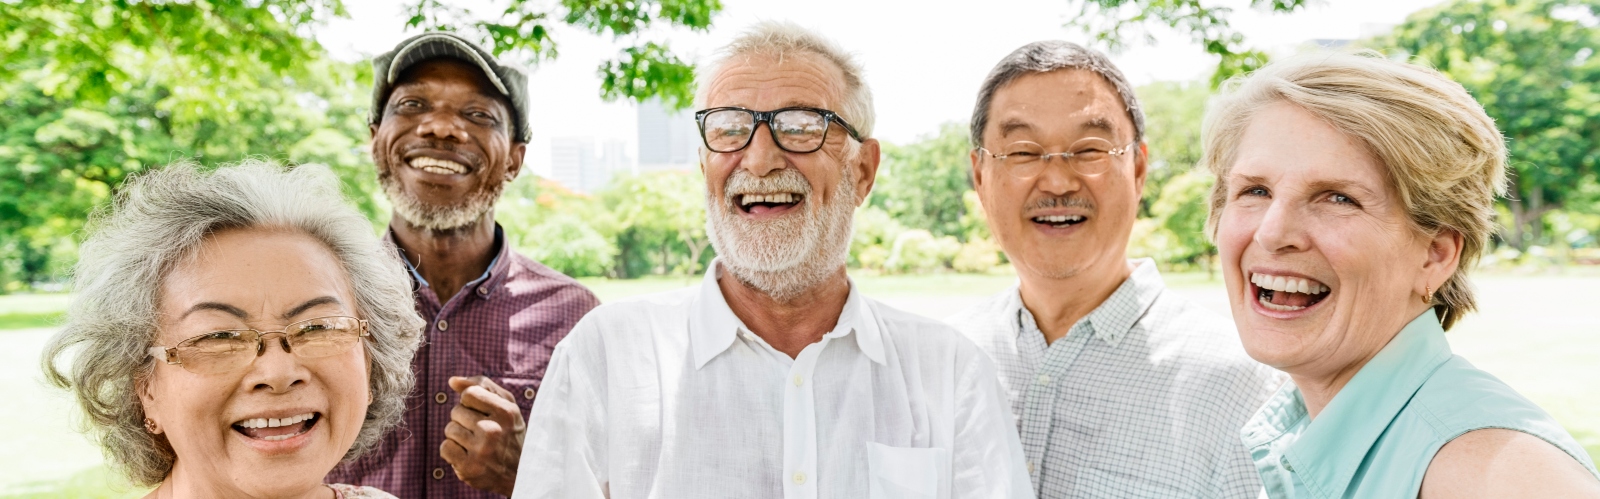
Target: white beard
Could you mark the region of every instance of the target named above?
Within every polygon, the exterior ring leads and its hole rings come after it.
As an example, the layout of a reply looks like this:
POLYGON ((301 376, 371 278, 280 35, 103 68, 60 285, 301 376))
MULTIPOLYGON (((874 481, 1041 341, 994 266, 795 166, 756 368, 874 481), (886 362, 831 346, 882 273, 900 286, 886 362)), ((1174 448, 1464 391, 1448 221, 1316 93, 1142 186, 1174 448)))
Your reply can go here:
POLYGON ((819 203, 804 176, 794 169, 784 168, 763 177, 757 177, 740 168, 734 171, 726 182, 724 199, 718 200, 707 195, 707 232, 709 241, 719 256, 719 261, 736 279, 780 302, 790 302, 811 290, 844 267, 847 262, 855 205, 853 170, 847 168, 835 190, 832 200, 819 203), (740 193, 775 192, 800 192, 805 203, 802 213, 792 213, 767 222, 751 222, 742 217, 737 203, 740 193))
POLYGON ((505 188, 506 182, 494 183, 484 189, 472 192, 455 204, 443 206, 429 204, 421 201, 411 194, 393 174, 379 174, 379 180, 397 215, 418 228, 436 232, 448 231, 471 226, 479 221, 484 214, 494 209, 495 204, 505 188))

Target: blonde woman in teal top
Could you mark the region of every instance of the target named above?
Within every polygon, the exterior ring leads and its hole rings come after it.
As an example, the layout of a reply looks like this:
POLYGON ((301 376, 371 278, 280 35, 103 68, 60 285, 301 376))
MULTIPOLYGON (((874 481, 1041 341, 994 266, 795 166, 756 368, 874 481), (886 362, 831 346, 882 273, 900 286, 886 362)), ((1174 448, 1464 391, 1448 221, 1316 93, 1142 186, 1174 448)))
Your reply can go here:
POLYGON ((1203 128, 1204 164, 1217 176, 1207 230, 1218 246, 1234 317, 1245 349, 1254 359, 1288 373, 1291 379, 1240 431, 1265 484, 1264 496, 1275 498, 1367 498, 1600 497, 1600 476, 1584 450, 1549 415, 1497 379, 1450 352, 1444 333, 1477 305, 1465 274, 1478 259, 1493 228, 1495 196, 1504 194, 1506 150, 1493 121, 1460 85, 1429 69, 1370 55, 1321 54, 1273 64, 1229 85, 1212 103, 1203 128))

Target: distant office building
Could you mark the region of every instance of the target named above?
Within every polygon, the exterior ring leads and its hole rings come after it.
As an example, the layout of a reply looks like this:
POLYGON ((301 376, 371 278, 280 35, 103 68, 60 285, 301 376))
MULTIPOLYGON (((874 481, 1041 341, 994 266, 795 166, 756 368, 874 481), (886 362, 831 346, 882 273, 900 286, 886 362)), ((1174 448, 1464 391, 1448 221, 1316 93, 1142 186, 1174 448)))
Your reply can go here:
POLYGON ((672 111, 656 99, 637 105, 638 129, 638 163, 640 172, 667 170, 692 170, 698 167, 698 149, 701 143, 691 109, 672 111))
POLYGON ((551 178, 566 187, 577 192, 593 193, 605 186, 615 174, 633 172, 634 165, 628 153, 627 141, 613 139, 602 141, 597 152, 595 139, 587 137, 557 137, 551 139, 551 178))

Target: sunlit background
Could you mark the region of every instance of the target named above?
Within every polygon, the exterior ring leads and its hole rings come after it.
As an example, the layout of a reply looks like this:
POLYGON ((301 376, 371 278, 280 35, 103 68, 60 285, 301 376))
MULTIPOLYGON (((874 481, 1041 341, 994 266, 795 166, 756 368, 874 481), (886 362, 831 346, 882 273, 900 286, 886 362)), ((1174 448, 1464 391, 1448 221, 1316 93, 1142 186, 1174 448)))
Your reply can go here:
MULTIPOLYGON (((618 99, 602 98, 602 65, 641 43, 665 44, 684 63, 703 62, 741 30, 761 20, 789 20, 822 32, 859 56, 876 99, 877 137, 887 145, 877 188, 857 215, 849 265, 860 289, 897 307, 939 319, 1011 284, 1016 278, 985 227, 968 179, 965 128, 980 80, 1000 57, 1031 40, 1066 39, 1105 49, 1094 27, 1153 3, 1215 7, 1241 38, 1229 47, 1268 58, 1325 50, 1373 50, 1437 67, 1472 91, 1508 135, 1516 178, 1512 196, 1501 203, 1502 227, 1475 276, 1482 307, 1447 336, 1456 352, 1507 382, 1557 417, 1600 460, 1600 138, 1600 7, 1566 0, 1365 0, 1310 2, 1284 13, 1239 0, 1133 1, 1116 13, 1087 9, 1083 0, 1006 0, 942 2, 728 0, 719 5, 704 31, 663 22, 620 36, 562 22, 563 9, 616 2, 269 0, 216 8, 201 24, 228 28, 215 38, 163 31, 163 12, 188 12, 204 1, 0 2, 0 243, 0 421, 0 497, 137 497, 144 494, 104 466, 96 444, 75 430, 73 402, 40 382, 39 353, 73 296, 66 282, 89 211, 105 204, 125 176, 184 157, 212 167, 247 157, 330 164, 344 181, 346 192, 380 231, 389 215, 367 155, 368 59, 420 30, 407 24, 424 4, 422 27, 468 21, 493 17, 514 3, 555 13, 545 22, 556 53, 514 50, 501 56, 533 66, 527 172, 504 195, 497 216, 517 250, 580 279, 606 301, 693 284, 713 254, 704 235, 703 182, 696 165, 697 139, 687 112, 657 98, 627 99, 673 86, 659 81, 618 99)), ((1199 34, 1153 22, 1126 29, 1111 57, 1132 80, 1148 115, 1152 170, 1129 252, 1157 259, 1172 291, 1228 315, 1211 245, 1201 235, 1210 176, 1190 169, 1199 157, 1199 120, 1219 74, 1249 69, 1206 50, 1199 34)))

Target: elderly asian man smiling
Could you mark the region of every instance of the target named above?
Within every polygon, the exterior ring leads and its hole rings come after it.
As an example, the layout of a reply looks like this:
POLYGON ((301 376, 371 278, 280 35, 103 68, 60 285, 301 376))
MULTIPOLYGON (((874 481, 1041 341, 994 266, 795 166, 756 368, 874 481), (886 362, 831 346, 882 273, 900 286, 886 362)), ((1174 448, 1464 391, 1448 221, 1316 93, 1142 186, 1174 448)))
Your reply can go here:
POLYGON ((994 498, 1031 496, 1020 448, 989 360, 969 341, 942 324, 888 308, 859 294, 844 272, 853 211, 871 190, 879 159, 879 143, 870 138, 873 108, 858 65, 829 41, 789 24, 765 23, 735 40, 702 80, 697 119, 703 132, 702 168, 707 180, 708 229, 718 255, 699 287, 598 307, 558 346, 532 414, 515 492, 516 498, 647 497, 861 497, 994 498))

